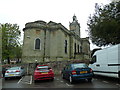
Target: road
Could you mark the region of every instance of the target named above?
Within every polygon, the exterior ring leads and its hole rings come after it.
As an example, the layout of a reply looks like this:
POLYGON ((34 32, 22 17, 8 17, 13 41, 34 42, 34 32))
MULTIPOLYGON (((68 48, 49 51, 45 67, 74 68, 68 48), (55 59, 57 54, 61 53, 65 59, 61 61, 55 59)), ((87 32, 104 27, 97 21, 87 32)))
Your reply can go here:
POLYGON ((93 78, 92 82, 87 82, 86 80, 82 80, 78 82, 73 83, 75 84, 70 84, 69 81, 62 79, 61 76, 55 76, 55 77, 54 81, 47 80, 43 81, 41 81, 34 83, 33 77, 31 76, 24 76, 21 78, 14 78, 6 80, 3 79, 2 81, 2 85, 3 87, 1 88, 120 88, 120 84, 118 83, 116 79, 103 77, 97 77, 93 78))

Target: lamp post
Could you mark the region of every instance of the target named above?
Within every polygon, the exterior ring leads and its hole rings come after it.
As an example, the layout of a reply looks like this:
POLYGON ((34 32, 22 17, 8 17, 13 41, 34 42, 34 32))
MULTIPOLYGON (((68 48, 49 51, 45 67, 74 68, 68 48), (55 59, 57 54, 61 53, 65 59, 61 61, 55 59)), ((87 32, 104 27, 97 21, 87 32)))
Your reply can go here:
POLYGON ((37 63, 37 60, 35 60, 35 63, 37 63))
POLYGON ((38 64, 36 59, 35 61, 35 68, 36 68, 38 64))

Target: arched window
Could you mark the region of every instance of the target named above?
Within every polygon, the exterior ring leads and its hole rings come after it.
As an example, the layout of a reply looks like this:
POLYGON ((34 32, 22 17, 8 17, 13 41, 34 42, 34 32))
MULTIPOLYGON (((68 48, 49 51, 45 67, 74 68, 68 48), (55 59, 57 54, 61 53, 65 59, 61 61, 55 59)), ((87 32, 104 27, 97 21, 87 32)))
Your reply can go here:
POLYGON ((40 40, 38 37, 35 41, 35 49, 40 49, 40 43, 41 45, 40 40))

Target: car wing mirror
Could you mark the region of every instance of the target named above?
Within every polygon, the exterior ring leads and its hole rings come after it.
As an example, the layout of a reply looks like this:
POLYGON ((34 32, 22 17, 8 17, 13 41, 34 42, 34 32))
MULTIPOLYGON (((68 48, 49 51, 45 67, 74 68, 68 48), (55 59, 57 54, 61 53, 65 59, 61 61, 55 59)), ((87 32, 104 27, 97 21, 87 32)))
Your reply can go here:
POLYGON ((47 68, 50 69, 51 69, 51 67, 47 68))
POLYGON ((21 69, 24 69, 24 67, 21 67, 21 69))

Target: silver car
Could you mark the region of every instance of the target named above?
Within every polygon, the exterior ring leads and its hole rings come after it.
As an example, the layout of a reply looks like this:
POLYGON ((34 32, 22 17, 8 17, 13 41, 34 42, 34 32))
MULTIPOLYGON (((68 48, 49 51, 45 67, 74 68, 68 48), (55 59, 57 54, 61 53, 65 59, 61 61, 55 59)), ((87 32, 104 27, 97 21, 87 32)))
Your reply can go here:
POLYGON ((24 68, 20 66, 18 67, 12 67, 6 70, 5 75, 5 79, 13 77, 23 77, 21 76, 25 75, 26 72, 24 68))

